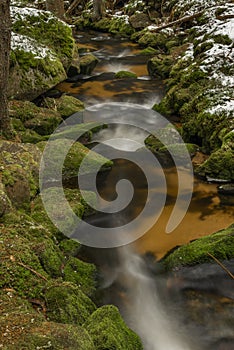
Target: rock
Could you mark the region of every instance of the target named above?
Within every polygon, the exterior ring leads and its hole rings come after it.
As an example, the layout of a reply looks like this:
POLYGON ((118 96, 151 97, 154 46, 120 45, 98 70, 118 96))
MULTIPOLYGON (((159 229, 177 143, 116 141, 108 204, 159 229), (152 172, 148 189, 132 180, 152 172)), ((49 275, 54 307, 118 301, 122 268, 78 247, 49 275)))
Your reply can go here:
MULTIPOLYGON (((37 107, 34 103, 27 101, 10 101, 9 106, 9 110, 10 116, 14 118, 13 123, 14 128, 15 127, 16 131, 26 131, 26 129, 30 129, 32 131, 31 135, 33 139, 38 135, 45 136, 46 135, 50 135, 55 129, 62 121, 61 115, 58 111, 52 110, 45 108, 37 107)), ((26 137, 25 133, 22 133, 24 140, 26 137)), ((41 138, 38 136, 38 142, 41 138)))
MULTIPOLYGON (((44 179, 54 181, 56 181, 53 174, 59 174, 59 163, 61 163, 61 156, 65 148, 69 149, 68 150, 63 166, 62 174, 65 180, 66 179, 77 177, 78 171, 80 175, 87 175, 94 172, 96 173, 98 168, 100 172, 108 170, 113 166, 113 162, 102 156, 101 155, 90 150, 80 143, 75 141, 70 149, 70 141, 67 139, 61 138, 51 141, 47 147, 50 147, 50 152, 52 152, 52 156, 47 151, 47 155, 44 160, 45 164, 43 175, 44 179), (82 167, 82 171, 79 170, 80 165, 83 160, 89 153, 87 160, 82 167)), ((46 145, 46 142, 42 142, 37 145, 43 149, 46 145)))
POLYGON ((77 112, 80 112, 84 110, 84 103, 78 99, 72 96, 64 95, 63 95, 59 98, 55 98, 57 99, 46 97, 43 101, 42 105, 50 109, 53 109, 59 112, 62 117, 62 118, 66 118, 77 112))
POLYGON ((135 73, 129 71, 120 71, 114 74, 116 75, 114 77, 117 79, 124 79, 135 78, 136 80, 137 76, 135 73))
POLYGON ((64 267, 63 273, 64 275, 64 280, 68 282, 72 282, 75 285, 79 286, 80 290, 84 293, 90 297, 93 296, 93 295, 96 290, 96 285, 95 280, 97 276, 97 270, 94 264, 87 263, 80 260, 74 257, 70 257, 67 261, 64 267))
POLYGON ((218 192, 221 203, 221 204, 226 205, 234 205, 234 184, 224 184, 220 186, 218 186, 218 192))
POLYGON ((146 14, 142 12, 139 12, 135 14, 131 16, 130 15, 129 21, 133 28, 136 29, 141 29, 146 27, 151 24, 151 22, 147 14, 146 14))
POLYGON ((41 154, 40 150, 36 146, 29 144, 23 144, 2 140, 0 143, 0 174, 2 183, 5 187, 5 191, 13 206, 18 208, 27 206, 36 194, 39 186, 38 181, 39 165, 41 154))
POLYGON ((147 65, 147 69, 150 76, 163 78, 164 79, 168 77, 170 72, 173 61, 173 59, 170 55, 166 56, 158 55, 148 60, 147 65))
POLYGON ((210 255, 209 257, 209 253, 218 259, 222 261, 223 260, 234 258, 234 225, 232 225, 226 229, 219 231, 215 233, 198 239, 188 244, 182 246, 167 255, 163 260, 164 264, 167 269, 173 269, 188 265, 194 265, 203 263, 208 262, 215 262, 210 255))
POLYGON ((142 350, 143 348, 140 339, 132 330, 127 327, 122 318, 117 308, 114 306, 109 305, 98 308, 88 319, 83 326, 88 332, 97 348, 101 350, 107 349, 130 350, 142 350))
POLYGON ((196 173, 201 176, 209 177, 230 181, 234 181, 234 149, 233 147, 229 147, 228 143, 224 140, 222 147, 218 150, 212 153, 208 159, 201 165, 196 169, 196 173))
POLYGON ((50 286, 45 293, 45 297, 46 301, 48 319, 55 322, 73 324, 78 325, 82 325, 95 310, 96 308, 93 302, 81 291, 79 287, 67 282, 61 283, 56 283, 50 286))
POLYGON ((96 66, 99 61, 93 54, 89 54, 82 56, 80 59, 80 73, 86 75, 90 75, 96 66))
POLYGON ((25 99, 32 100, 62 81, 67 77, 66 73, 70 66, 74 56, 76 47, 72 35, 72 31, 70 27, 49 12, 25 7, 23 8, 11 6, 12 24, 12 34, 11 57, 9 84, 8 92, 10 97, 14 97, 18 99, 25 99))

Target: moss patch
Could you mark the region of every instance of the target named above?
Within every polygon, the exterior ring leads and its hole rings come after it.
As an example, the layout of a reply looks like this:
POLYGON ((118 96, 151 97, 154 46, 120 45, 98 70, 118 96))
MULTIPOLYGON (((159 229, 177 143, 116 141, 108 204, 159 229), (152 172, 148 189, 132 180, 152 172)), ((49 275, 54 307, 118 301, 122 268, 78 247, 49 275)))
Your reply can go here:
POLYGON ((101 350, 110 349, 127 350, 125 349, 134 350, 139 350, 143 349, 141 342, 138 336, 130 329, 126 326, 116 307, 112 306, 103 306, 94 312, 85 323, 84 327, 88 332, 92 339, 96 349, 101 350))
POLYGON ((180 247, 166 257, 163 261, 167 269, 175 268, 180 266, 193 265, 202 263, 210 261, 213 262, 213 259, 207 254, 209 253, 218 259, 223 260, 230 259, 234 257, 234 225, 232 225, 228 228, 213 234, 196 240, 186 245, 180 247))
POLYGON ((120 71, 114 74, 116 75, 114 77, 117 79, 122 79, 133 78, 137 78, 137 75, 135 73, 127 71, 120 71))
POLYGON ((94 312, 96 308, 92 301, 81 291, 79 287, 67 282, 56 284, 49 287, 45 294, 47 309, 47 313, 49 320, 61 323, 69 323, 78 325, 82 325, 90 315, 94 312))
POLYGON ((84 103, 73 96, 64 95, 57 99, 50 98, 48 97, 44 99, 43 104, 44 107, 58 111, 62 117, 62 118, 66 118, 77 112, 83 111, 84 109, 84 103))

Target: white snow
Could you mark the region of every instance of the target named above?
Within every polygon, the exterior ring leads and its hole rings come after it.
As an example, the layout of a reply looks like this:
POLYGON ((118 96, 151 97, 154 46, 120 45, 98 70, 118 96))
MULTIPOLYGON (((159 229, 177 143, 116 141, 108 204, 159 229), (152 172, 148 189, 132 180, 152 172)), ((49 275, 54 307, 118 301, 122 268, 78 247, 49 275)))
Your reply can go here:
POLYGON ((11 41, 11 48, 13 51, 16 50, 21 50, 23 51, 32 53, 35 57, 37 59, 42 59, 46 57, 48 57, 52 60, 56 59, 55 58, 47 47, 40 45, 39 45, 37 41, 31 38, 24 35, 19 34, 12 32, 11 41))

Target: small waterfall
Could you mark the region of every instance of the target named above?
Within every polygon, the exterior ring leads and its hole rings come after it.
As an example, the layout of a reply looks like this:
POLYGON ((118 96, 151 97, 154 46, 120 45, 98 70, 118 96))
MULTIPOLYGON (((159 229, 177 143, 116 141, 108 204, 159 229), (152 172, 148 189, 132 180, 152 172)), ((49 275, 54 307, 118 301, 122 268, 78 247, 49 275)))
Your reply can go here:
POLYGON ((166 309, 163 305, 161 298, 157 289, 156 277, 153 278, 148 271, 146 263, 144 259, 132 251, 129 247, 126 246, 118 249, 120 265, 118 272, 118 281, 125 286, 127 295, 127 301, 123 311, 126 320, 132 329, 134 329, 140 336, 143 342, 144 350, 194 350, 194 349, 187 339, 183 331, 173 315, 167 313, 166 309))

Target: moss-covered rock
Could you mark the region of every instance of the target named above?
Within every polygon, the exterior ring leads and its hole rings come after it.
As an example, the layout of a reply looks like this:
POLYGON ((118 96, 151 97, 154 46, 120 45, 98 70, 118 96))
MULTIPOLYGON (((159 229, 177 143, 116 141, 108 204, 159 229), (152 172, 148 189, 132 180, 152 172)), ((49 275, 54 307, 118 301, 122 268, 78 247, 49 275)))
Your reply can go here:
POLYGON ((99 350, 111 349, 116 350, 139 350, 143 349, 141 342, 139 338, 132 330, 127 327, 122 318, 117 308, 113 306, 103 306, 95 311, 84 324, 83 326, 88 332, 92 339, 96 349, 99 350))
MULTIPOLYGON (((60 98, 56 98, 56 99, 48 97, 44 99, 43 104, 44 107, 58 111, 62 117, 62 118, 66 118, 77 112, 83 111, 84 109, 84 103, 78 99, 72 96, 64 95, 63 94, 60 98)), ((82 121, 81 119, 80 122, 82 121)))
POLYGON ((148 15, 142 12, 138 12, 129 17, 129 21, 131 25, 134 29, 140 29, 144 28, 149 25, 151 24, 151 22, 148 15))
POLYGON ((210 157, 201 165, 196 169, 196 173, 201 176, 209 178, 226 180, 229 181, 234 181, 234 151, 233 147, 231 147, 224 142, 224 143, 220 149, 211 153, 210 157))
POLYGON ((140 54, 145 55, 157 55, 155 54, 159 53, 156 49, 151 47, 152 46, 148 46, 148 47, 140 51, 140 54))
MULTIPOLYGON (((96 205, 96 195, 92 192, 85 191, 85 195, 89 197, 89 200, 92 204, 92 211, 85 201, 81 195, 80 191, 73 189, 64 189, 65 196, 68 202, 75 215, 79 218, 89 215, 94 209, 96 205)), ((54 188, 45 189, 43 195, 46 196, 48 192, 47 200, 48 202, 47 204, 50 208, 50 216, 53 217, 53 222, 59 222, 62 226, 64 228, 72 226, 73 223, 72 218, 68 219, 65 215, 65 211, 59 195, 59 189, 56 187, 52 187, 54 188)), ((31 216, 37 223, 41 224, 47 228, 53 233, 57 235, 58 229, 54 225, 48 215, 46 211, 40 196, 35 198, 31 207, 31 216)))
POLYGON ((147 67, 149 75, 155 77, 159 77, 163 78, 163 79, 168 77, 173 63, 173 57, 168 55, 163 57, 161 54, 150 59, 147 63, 147 67))
POLYGON ((114 77, 117 79, 124 79, 133 78, 137 78, 137 75, 134 73, 129 71, 125 71, 123 70, 118 72, 116 72, 114 77))
POLYGON ((226 229, 217 232, 208 236, 203 237, 196 240, 190 243, 180 247, 173 252, 168 254, 166 258, 163 261, 167 269, 177 268, 181 266, 198 264, 210 261, 213 262, 213 258, 209 254, 220 260, 230 259, 234 257, 234 225, 232 225, 226 229))
POLYGON ((14 207, 24 207, 28 205, 30 201, 37 193, 39 185, 38 181, 39 165, 41 154, 40 150, 36 146, 28 144, 23 144, 2 140, 0 143, 0 149, 1 153, 0 158, 0 177, 6 193, 14 207))
POLYGON ((57 111, 45 108, 37 107, 34 103, 27 101, 18 101, 14 100, 9 102, 9 113, 13 120, 13 125, 16 131, 19 131, 19 135, 25 138, 24 139, 28 137, 30 141, 30 134, 33 141, 37 139, 40 141, 40 136, 36 136, 39 135, 43 136, 46 135, 50 135, 55 129, 62 121, 61 114, 57 111), (33 132, 31 133, 26 133, 27 128, 33 132))
POLYGON ((96 290, 96 285, 95 281, 97 273, 97 271, 95 265, 88 263, 82 261, 76 258, 72 257, 70 257, 66 263, 64 267, 63 273, 64 275, 64 280, 68 282, 72 282, 73 284, 78 285, 80 289, 84 293, 89 296, 92 296, 96 290))
POLYGON ((67 323, 79 325, 82 325, 95 310, 96 308, 93 302, 83 293, 79 287, 71 283, 65 282, 61 283, 55 284, 49 287, 45 294, 47 309, 47 314, 49 320, 61 323, 67 323))
POLYGON ((90 53, 85 55, 80 58, 80 73, 86 75, 90 75, 96 66, 99 61, 97 57, 90 53))
MULTIPOLYGON (((77 174, 82 175, 86 175, 95 172, 95 174, 98 168, 101 171, 109 170, 113 163, 111 161, 97 153, 94 152, 78 142, 73 143, 72 147, 70 149, 70 141, 67 139, 55 139, 57 140, 50 141, 49 148, 50 153, 52 148, 53 150, 53 155, 51 158, 49 153, 47 151, 47 157, 45 158, 46 166, 43 173, 43 177, 48 180, 54 178, 54 174, 59 174, 59 165, 61 162, 61 155, 64 151, 64 149, 69 149, 63 164, 62 174, 65 180, 66 179, 77 177, 77 174), (82 170, 79 170, 82 162, 86 156, 85 164, 82 165, 82 170)), ((44 147, 46 143, 40 143, 38 147, 44 147)))
POLYGON ((10 200, 7 195, 5 191, 5 188, 1 181, 0 182, 0 217, 1 217, 5 214, 11 211, 12 207, 11 201, 10 200))
POLYGON ((0 312, 1 334, 4 334, 1 339, 1 343, 2 349, 15 350, 28 350, 42 348, 49 348, 53 350, 64 350, 64 348, 71 350, 79 349, 82 350, 93 350, 95 349, 92 341, 87 332, 79 326, 62 324, 46 321, 44 314, 44 304, 38 300, 34 300, 34 305, 37 310, 24 298, 20 298, 12 288, 7 291, 0 291, 0 297, 1 307, 0 312))
POLYGON ((34 8, 17 7, 11 6, 12 24, 12 34, 11 57, 9 84, 8 92, 9 96, 24 99, 32 100, 41 94, 66 78, 66 72, 71 64, 76 51, 76 47, 72 35, 72 31, 70 27, 47 11, 41 11, 34 8))

